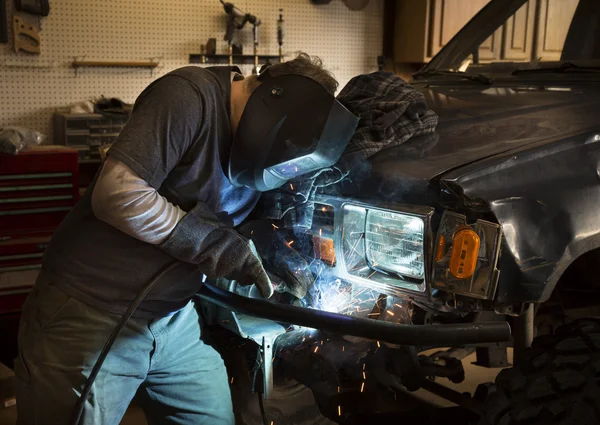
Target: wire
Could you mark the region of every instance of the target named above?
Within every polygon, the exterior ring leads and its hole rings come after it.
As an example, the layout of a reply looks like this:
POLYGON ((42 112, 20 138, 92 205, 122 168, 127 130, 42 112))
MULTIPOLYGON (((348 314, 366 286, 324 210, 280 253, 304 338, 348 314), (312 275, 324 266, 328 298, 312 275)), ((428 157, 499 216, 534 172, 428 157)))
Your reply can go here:
POLYGON ((131 303, 112 332, 105 344, 87 380, 84 388, 74 409, 71 424, 74 425, 79 425, 85 404, 91 390, 93 384, 103 364, 105 359, 116 339, 130 318, 141 302, 148 294, 157 282, 167 273, 180 263, 176 261, 164 269, 142 289, 135 299, 131 303))
POLYGON ((252 382, 251 386, 253 393, 256 387, 256 380, 258 372, 262 367, 261 359, 262 353, 262 348, 259 344, 258 349, 257 356, 252 370, 253 374, 252 382))
POLYGON ((258 398, 260 413, 262 418, 263 424, 264 425, 268 425, 265 411, 263 401, 262 393, 260 392, 258 392, 258 398))
MULTIPOLYGON (((264 366, 264 362, 261 362, 262 352, 262 348, 259 344, 255 365, 253 369, 252 390, 254 392, 257 375, 259 370, 264 366)), ((258 400, 260 413, 262 419, 263 425, 268 425, 268 421, 266 415, 264 407, 262 392, 261 391, 257 391, 258 400)))

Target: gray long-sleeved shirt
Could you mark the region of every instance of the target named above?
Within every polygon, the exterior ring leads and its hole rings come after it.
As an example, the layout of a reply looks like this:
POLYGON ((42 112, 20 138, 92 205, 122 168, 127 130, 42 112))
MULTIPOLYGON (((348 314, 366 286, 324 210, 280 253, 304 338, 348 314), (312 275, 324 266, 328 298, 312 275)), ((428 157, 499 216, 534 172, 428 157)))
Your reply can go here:
MULTIPOLYGON (((138 98, 130 119, 108 156, 119 160, 156 190, 169 202, 187 213, 198 204, 221 222, 230 225, 237 225, 248 215, 258 200, 259 193, 246 188, 238 188, 231 185, 226 176, 226 169, 232 140, 229 113, 231 67, 210 68, 186 67, 172 72, 152 83, 138 98)), ((131 236, 95 216, 92 207, 92 194, 97 181, 94 182, 54 235, 44 257, 43 270, 50 281, 72 296, 95 307, 121 314, 143 286, 176 260, 166 250, 131 236)), ((160 316, 176 310, 186 304, 200 286, 201 272, 196 265, 183 261, 164 277, 137 310, 136 315, 143 317, 160 316)))
POLYGON ((147 243, 158 245, 165 241, 186 214, 182 209, 171 203, 128 167, 116 158, 110 157, 103 166, 93 191, 91 201, 92 209, 95 216, 101 220, 117 228, 128 235, 147 243))

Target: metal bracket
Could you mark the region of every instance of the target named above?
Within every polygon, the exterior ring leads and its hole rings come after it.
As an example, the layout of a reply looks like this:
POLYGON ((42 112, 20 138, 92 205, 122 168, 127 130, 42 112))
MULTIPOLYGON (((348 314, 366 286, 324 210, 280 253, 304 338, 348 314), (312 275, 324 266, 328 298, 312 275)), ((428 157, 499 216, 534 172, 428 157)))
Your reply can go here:
POLYGON ((223 308, 219 308, 218 313, 221 325, 244 338, 249 339, 257 344, 260 348, 261 359, 260 363, 263 379, 263 399, 271 399, 273 392, 273 349, 275 341, 279 336, 286 333, 286 329, 281 324, 265 319, 258 318, 236 313, 223 308))
POLYGON ((263 398, 267 399, 271 398, 273 390, 273 364, 274 360, 273 353, 273 344, 276 338, 270 338, 263 336, 262 349, 261 348, 262 359, 261 366, 263 377, 263 398))
POLYGON ((476 347, 476 361, 472 364, 488 368, 504 368, 510 366, 510 364, 508 360, 506 344, 489 344, 488 346, 480 347, 476 347))

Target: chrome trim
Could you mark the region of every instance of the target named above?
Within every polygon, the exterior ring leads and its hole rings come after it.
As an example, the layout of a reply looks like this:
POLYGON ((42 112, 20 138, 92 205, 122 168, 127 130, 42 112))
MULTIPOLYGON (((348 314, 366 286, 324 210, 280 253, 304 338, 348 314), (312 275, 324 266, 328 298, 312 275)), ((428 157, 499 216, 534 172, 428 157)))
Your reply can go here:
POLYGON ((31 290, 33 286, 33 284, 32 284, 26 288, 22 289, 8 290, 4 290, 0 288, 0 296, 18 295, 23 294, 28 294, 31 290))
POLYGON ((0 261, 15 260, 22 259, 41 258, 43 255, 43 253, 32 253, 28 254, 24 254, 10 255, 0 256, 0 261))
POLYGON ((0 187, 0 192, 13 192, 33 190, 56 189, 68 188, 72 188, 74 184, 49 184, 47 185, 42 185, 22 186, 0 187))
POLYGON ((36 270, 41 269, 41 264, 36 264, 32 265, 17 266, 9 267, 0 267, 0 272, 5 273, 3 272, 21 271, 32 270, 36 270))
POLYGON ((0 211, 0 216, 20 215, 40 213, 55 212, 65 211, 69 211, 73 208, 69 206, 70 207, 62 207, 40 208, 28 209, 14 210, 0 211))
POLYGON ((57 173, 49 173, 27 174, 18 174, 4 175, 0 175, 0 180, 11 180, 15 179, 22 180, 28 179, 45 178, 72 177, 72 172, 59 172, 57 173))
POLYGON ((69 200, 73 199, 73 195, 59 195, 55 196, 44 196, 32 197, 14 198, 0 199, 0 204, 14 203, 31 202, 46 201, 69 200))

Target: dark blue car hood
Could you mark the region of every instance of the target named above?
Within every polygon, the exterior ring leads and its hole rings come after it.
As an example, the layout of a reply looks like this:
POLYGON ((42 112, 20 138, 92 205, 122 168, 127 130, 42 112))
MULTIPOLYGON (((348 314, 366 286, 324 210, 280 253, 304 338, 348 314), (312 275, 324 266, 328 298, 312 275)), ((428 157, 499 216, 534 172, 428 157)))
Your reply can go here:
POLYGON ((431 182, 449 171, 465 165, 531 144, 543 142, 550 143, 600 126, 600 82, 580 84, 517 84, 494 86, 474 86, 470 83, 462 85, 460 82, 452 85, 445 83, 435 86, 431 83, 415 84, 424 94, 430 108, 439 115, 439 124, 435 134, 410 140, 401 146, 382 150, 371 158, 353 179, 344 183, 342 192, 349 195, 379 195, 391 200, 404 200, 401 195, 413 192, 422 196, 422 189, 429 187, 431 182))

